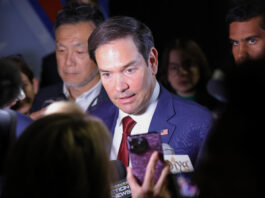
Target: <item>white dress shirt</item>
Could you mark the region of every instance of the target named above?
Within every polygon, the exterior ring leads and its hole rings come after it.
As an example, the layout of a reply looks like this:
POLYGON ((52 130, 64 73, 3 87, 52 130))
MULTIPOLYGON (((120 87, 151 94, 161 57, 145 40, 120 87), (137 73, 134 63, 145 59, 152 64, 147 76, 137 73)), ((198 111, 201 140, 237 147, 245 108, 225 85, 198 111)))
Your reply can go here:
POLYGON ((132 119, 136 121, 136 123, 131 132, 131 135, 142 134, 147 133, 153 116, 155 110, 157 105, 159 93, 160 91, 160 87, 158 82, 157 81, 151 98, 150 99, 148 106, 146 110, 143 114, 137 115, 132 115, 125 113, 121 110, 119 110, 119 115, 117 120, 113 137, 112 148, 110 156, 111 161, 112 160, 116 160, 118 155, 119 148, 121 143, 123 131, 122 120, 125 117, 129 115, 132 119))
MULTIPOLYGON (((75 99, 75 103, 76 103, 82 108, 84 112, 86 111, 88 107, 93 106, 97 104, 97 97, 99 94, 101 90, 102 85, 101 80, 96 84, 96 85, 86 92, 79 96, 75 99)), ((69 98, 70 95, 64 83, 63 88, 63 92, 66 97, 69 98)))

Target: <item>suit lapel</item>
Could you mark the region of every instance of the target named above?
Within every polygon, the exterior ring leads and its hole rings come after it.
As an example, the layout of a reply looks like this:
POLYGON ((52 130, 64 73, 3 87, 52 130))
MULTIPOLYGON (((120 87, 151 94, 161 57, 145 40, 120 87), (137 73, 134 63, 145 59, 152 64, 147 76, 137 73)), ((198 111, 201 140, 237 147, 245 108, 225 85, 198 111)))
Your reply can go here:
POLYGON ((170 139, 176 128, 176 126, 174 123, 170 123, 170 119, 175 115, 175 111, 172 100, 171 94, 160 84, 160 93, 157 106, 152 119, 151 123, 149 127, 149 131, 155 131, 160 132, 160 133, 164 131, 164 135, 162 134, 161 136, 162 142, 169 143, 170 139))
POLYGON ((93 115, 94 116, 99 117, 104 123, 106 125, 112 136, 113 137, 115 127, 117 118, 118 116, 118 108, 112 103, 107 94, 103 86, 101 84, 101 90, 97 98, 98 99, 97 104, 87 109, 87 112, 93 115))

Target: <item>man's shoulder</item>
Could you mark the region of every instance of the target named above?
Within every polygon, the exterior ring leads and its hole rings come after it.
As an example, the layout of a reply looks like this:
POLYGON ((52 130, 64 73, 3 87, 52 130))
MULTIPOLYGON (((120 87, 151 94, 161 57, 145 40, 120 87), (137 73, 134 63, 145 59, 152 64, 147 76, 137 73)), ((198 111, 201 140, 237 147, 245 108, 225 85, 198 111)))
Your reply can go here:
POLYGON ((162 103, 167 104, 169 108, 173 108, 172 109, 177 118, 178 117, 193 119, 201 120, 203 119, 207 119, 211 120, 212 119, 212 115, 209 109, 197 103, 197 102, 186 100, 174 94, 169 92, 166 90, 164 90, 164 97, 161 97, 162 103))
POLYGON ((44 107, 51 103, 51 101, 59 100, 58 99, 59 97, 63 98, 65 97, 63 93, 63 84, 61 83, 59 83, 57 84, 45 87, 39 90, 39 91, 35 97, 33 103, 32 107, 31 112, 35 112, 35 111, 39 110, 44 107))
POLYGON ((33 121, 30 117, 24 114, 17 112, 16 111, 17 121, 17 130, 16 130, 17 132, 16 133, 17 137, 21 135, 21 134, 25 129, 28 125, 30 125, 33 121))
POLYGON ((10 111, 11 111, 15 114, 16 118, 16 137, 19 137, 23 132, 33 121, 30 117, 26 115, 15 111, 10 109, 10 111))

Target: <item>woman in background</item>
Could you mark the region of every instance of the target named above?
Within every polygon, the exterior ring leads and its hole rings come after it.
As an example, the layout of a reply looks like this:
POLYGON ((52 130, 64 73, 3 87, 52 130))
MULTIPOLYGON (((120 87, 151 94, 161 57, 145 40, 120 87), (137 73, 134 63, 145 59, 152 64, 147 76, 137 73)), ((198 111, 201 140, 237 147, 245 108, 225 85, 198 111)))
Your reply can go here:
POLYGON ((163 85, 170 91, 175 93, 181 97, 185 99, 194 101, 213 110, 217 102, 213 97, 208 94, 206 87, 206 85, 211 76, 211 70, 208 64, 207 58, 202 50, 196 42, 190 39, 180 38, 176 38, 167 43, 163 51, 162 62, 159 78, 163 85))

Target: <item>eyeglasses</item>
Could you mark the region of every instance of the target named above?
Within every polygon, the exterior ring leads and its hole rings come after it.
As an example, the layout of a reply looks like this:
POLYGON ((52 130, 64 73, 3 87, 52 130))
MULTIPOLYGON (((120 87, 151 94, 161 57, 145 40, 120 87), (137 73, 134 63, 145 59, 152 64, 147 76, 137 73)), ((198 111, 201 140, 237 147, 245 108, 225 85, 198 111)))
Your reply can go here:
POLYGON ((171 75, 175 75, 179 74, 184 71, 186 72, 190 72, 190 69, 197 66, 197 65, 189 61, 190 62, 186 62, 181 65, 173 63, 170 63, 168 67, 168 73, 171 75))

